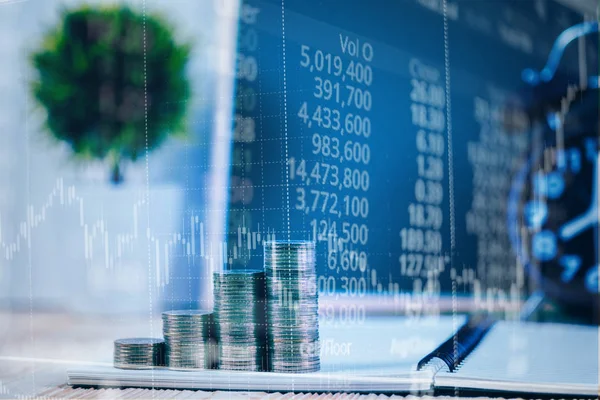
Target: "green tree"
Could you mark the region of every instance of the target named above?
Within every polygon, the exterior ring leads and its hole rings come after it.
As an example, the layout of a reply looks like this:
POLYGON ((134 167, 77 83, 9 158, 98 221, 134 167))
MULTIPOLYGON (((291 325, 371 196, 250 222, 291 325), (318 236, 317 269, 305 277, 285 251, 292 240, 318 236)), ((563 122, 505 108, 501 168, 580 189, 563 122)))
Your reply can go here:
POLYGON ((135 160, 146 152, 155 149, 171 134, 184 133, 186 106, 190 91, 185 69, 190 51, 190 44, 178 44, 173 36, 171 27, 159 17, 140 13, 128 7, 90 8, 86 7, 63 11, 60 24, 45 36, 42 48, 32 55, 32 63, 40 75, 33 85, 34 96, 47 112, 47 129, 54 137, 68 143, 77 157, 85 159, 100 159, 110 163, 112 183, 122 182, 121 161, 135 160))

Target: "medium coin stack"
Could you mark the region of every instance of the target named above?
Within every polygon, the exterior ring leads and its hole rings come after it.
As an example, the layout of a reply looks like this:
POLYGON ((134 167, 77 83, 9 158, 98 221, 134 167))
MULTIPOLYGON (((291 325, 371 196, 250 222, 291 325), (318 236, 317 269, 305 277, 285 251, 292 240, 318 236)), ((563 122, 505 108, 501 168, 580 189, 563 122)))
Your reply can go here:
POLYGON ((115 340, 114 345, 114 365, 116 368, 129 369, 148 369, 156 366, 160 366, 164 365, 165 344, 164 340, 151 338, 128 338, 115 340))
POLYGON ((163 334, 165 339, 166 351, 166 365, 171 369, 203 369, 211 367, 211 340, 214 336, 213 313, 201 310, 178 310, 163 312, 162 316, 163 320, 163 334))
POLYGON ((265 352, 266 340, 265 320, 264 322, 265 272, 254 270, 230 270, 222 273, 217 273, 213 275, 215 303, 215 319, 217 323, 218 339, 220 352, 219 357, 220 369, 231 370, 255 371, 266 370, 267 365, 265 352))
POLYGON ((271 370, 277 372, 286 372, 297 373, 318 371, 320 367, 320 354, 318 320, 318 295, 316 286, 315 253, 315 243, 310 241, 272 241, 264 243, 265 265, 267 288, 268 332, 268 348, 271 370))

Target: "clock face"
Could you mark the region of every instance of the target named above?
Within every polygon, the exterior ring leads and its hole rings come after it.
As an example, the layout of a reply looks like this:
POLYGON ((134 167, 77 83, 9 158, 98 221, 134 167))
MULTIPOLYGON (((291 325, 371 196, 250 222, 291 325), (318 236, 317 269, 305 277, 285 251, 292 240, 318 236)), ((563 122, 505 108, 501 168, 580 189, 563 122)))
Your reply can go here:
POLYGON ((598 304, 598 226, 599 214, 598 191, 600 170, 597 133, 585 136, 579 135, 565 139, 563 148, 545 147, 531 158, 515 179, 509 213, 512 241, 519 256, 545 292, 551 296, 572 304, 598 304))

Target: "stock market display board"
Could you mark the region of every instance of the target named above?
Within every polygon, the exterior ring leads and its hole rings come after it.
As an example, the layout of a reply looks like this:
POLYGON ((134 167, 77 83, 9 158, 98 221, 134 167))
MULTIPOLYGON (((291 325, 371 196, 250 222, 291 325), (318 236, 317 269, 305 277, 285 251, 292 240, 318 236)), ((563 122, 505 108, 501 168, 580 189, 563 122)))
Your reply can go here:
MULTIPOLYGON (((453 290, 504 299, 524 293, 527 277, 510 244, 507 219, 507 203, 514 176, 529 156, 531 120, 525 111, 519 112, 524 85, 521 75, 525 68, 542 68, 559 33, 586 18, 558 3, 546 1, 453 1, 431 0, 331 1, 309 2, 300 0, 268 1, 248 0, 241 5, 239 17, 236 102, 228 219, 229 268, 262 267, 262 250, 255 242, 271 238, 316 240, 318 256, 318 286, 321 293, 359 297, 371 293, 435 297, 453 290), (517 105, 508 118, 507 104, 517 105)), ((576 75, 578 63, 566 62, 561 68, 576 75)))

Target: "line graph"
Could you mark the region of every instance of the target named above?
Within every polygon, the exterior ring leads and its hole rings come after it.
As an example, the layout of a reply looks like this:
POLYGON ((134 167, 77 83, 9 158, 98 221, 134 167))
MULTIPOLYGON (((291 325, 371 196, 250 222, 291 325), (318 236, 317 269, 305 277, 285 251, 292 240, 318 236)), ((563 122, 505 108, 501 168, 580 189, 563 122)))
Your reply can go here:
POLYGON ((153 262, 155 267, 155 281, 157 287, 163 287, 170 283, 172 261, 174 256, 199 257, 210 272, 224 269, 245 252, 250 252, 261 248, 264 240, 275 240, 275 232, 262 233, 260 224, 254 230, 244 224, 237 227, 237 242, 228 247, 225 240, 213 240, 199 214, 177 217, 182 221, 180 230, 168 233, 157 233, 141 226, 139 215, 147 206, 147 200, 142 196, 132 204, 129 215, 131 219, 126 225, 130 230, 118 232, 112 230, 105 218, 88 218, 86 208, 86 199, 78 193, 75 185, 65 185, 63 179, 59 177, 40 206, 27 205, 26 218, 14 225, 18 228, 15 237, 8 237, 3 231, 2 214, 0 214, 0 256, 9 262, 14 261, 17 254, 32 247, 32 236, 46 222, 53 211, 58 208, 67 209, 76 216, 85 260, 91 265, 91 261, 103 260, 102 264, 108 269, 117 268, 126 254, 133 252, 136 246, 142 245, 141 240, 148 240, 151 246, 153 262))

